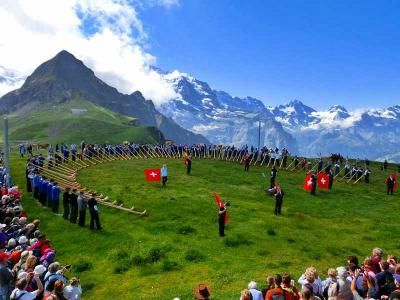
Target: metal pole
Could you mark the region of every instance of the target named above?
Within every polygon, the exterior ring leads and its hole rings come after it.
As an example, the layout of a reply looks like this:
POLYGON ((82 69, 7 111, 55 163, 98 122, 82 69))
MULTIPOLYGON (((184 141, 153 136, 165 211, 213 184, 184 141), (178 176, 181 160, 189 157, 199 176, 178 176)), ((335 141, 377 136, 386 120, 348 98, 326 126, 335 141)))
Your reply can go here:
POLYGON ((261 120, 259 120, 258 133, 258 150, 260 150, 260 146, 261 132, 261 120))
POLYGON ((5 162, 6 172, 9 178, 10 174, 10 165, 9 154, 9 150, 8 131, 8 121, 7 117, 4 117, 3 135, 4 137, 4 148, 5 162))

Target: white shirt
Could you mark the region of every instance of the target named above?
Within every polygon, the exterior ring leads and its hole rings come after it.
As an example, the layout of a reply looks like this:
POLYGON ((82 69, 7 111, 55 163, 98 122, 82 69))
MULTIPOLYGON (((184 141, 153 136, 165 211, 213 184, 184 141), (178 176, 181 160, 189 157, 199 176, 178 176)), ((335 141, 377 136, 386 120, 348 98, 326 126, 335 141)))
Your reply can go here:
POLYGON ((82 290, 80 285, 76 286, 69 285, 65 287, 63 293, 65 297, 71 300, 81 300, 82 290))
POLYGON ((36 298, 37 294, 37 290, 36 290, 32 292, 28 292, 24 290, 22 290, 22 291, 17 288, 16 289, 15 288, 11 294, 11 298, 17 298, 22 294, 24 295, 20 297, 19 300, 32 300, 36 298))

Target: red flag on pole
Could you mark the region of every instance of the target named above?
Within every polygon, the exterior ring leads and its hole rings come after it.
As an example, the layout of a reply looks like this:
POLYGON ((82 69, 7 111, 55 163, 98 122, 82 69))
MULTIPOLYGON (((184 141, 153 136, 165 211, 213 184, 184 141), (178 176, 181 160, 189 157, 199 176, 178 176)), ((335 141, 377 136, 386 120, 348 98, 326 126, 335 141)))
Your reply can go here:
MULTIPOLYGON (((219 208, 224 207, 224 204, 221 199, 217 193, 213 192, 214 197, 219 207, 219 208)), ((226 211, 224 222, 226 224, 228 221, 228 214, 226 211)))
POLYGON ((160 181, 161 177, 161 174, 160 169, 145 169, 144 172, 146 177, 146 181, 160 181))
POLYGON ((328 174, 324 173, 318 173, 318 187, 322 189, 329 189, 329 178, 328 174))
POLYGON ((391 175, 391 176, 394 180, 394 185, 393 189, 396 190, 397 190, 398 186, 397 177, 397 173, 395 172, 394 171, 391 175))
POLYGON ((307 174, 303 184, 303 188, 308 191, 311 191, 312 189, 312 181, 311 176, 312 176, 311 174, 307 174))

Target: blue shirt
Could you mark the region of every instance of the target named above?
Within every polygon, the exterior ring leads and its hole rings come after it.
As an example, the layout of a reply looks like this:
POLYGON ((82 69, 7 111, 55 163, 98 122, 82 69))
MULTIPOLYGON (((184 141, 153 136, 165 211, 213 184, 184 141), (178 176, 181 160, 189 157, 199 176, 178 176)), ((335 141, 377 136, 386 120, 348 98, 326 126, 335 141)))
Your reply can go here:
POLYGON ((167 177, 168 171, 167 172, 167 167, 162 167, 161 170, 161 176, 163 177, 167 177))
POLYGON ((46 180, 42 180, 40 187, 40 193, 43 194, 47 194, 47 190, 48 182, 46 180))
POLYGON ((52 189, 52 198, 51 196, 52 201, 59 201, 60 192, 60 188, 57 186, 53 186, 52 189))
POLYGON ((52 191, 53 185, 52 183, 48 183, 46 190, 46 193, 49 200, 52 200, 52 191))
POLYGON ((40 185, 40 179, 41 181, 40 176, 36 175, 35 175, 33 179, 33 184, 36 188, 37 187, 40 185))

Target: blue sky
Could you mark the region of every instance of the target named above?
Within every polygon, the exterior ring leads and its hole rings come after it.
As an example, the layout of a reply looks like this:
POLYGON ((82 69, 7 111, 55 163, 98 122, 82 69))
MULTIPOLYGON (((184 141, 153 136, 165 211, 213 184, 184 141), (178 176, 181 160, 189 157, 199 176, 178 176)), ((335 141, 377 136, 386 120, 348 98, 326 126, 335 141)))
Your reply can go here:
POLYGON ((299 1, 293 0, 289 1, 183 0, 179 4, 168 8, 157 6, 139 11, 139 16, 148 35, 149 52, 157 58, 157 66, 167 70, 179 69, 207 82, 214 88, 224 90, 236 96, 254 96, 271 105, 284 103, 296 98, 318 109, 324 109, 334 104, 341 104, 350 109, 365 107, 384 107, 400 103, 400 1, 299 1))

